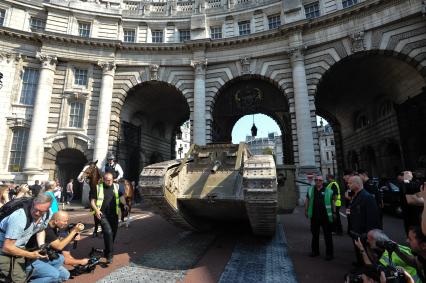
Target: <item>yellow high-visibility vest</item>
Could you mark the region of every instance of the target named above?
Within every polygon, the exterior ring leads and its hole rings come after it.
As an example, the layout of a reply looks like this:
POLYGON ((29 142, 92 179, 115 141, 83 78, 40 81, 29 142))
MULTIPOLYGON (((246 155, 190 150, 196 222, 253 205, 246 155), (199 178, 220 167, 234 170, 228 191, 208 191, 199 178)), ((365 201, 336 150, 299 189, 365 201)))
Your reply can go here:
MULTIPOLYGON (((104 192, 103 183, 102 183, 97 186, 97 194, 96 207, 99 209, 101 209, 104 198, 104 192)), ((115 193, 116 207, 116 212, 118 216, 120 211, 119 204, 119 185, 115 183, 113 185, 114 195, 115 193)), ((93 215, 94 214, 97 212, 93 211, 93 215)))
POLYGON ((336 208, 337 206, 340 207, 341 205, 341 197, 339 184, 335 181, 332 181, 332 182, 328 184, 327 188, 330 188, 331 190, 332 185, 335 184, 337 188, 337 197, 335 203, 336 208))

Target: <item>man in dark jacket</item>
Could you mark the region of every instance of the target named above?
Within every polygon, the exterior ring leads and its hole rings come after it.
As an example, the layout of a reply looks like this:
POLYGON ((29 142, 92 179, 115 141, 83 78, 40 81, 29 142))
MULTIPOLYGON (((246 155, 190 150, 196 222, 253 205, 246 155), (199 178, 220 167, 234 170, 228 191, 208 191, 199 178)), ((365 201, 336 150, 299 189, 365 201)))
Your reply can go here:
POLYGON ((363 188, 369 193, 374 196, 375 201, 377 205, 378 209, 380 224, 381 228, 383 226, 382 223, 382 210, 384 206, 383 201, 383 194, 381 190, 379 189, 378 182, 376 182, 372 179, 369 176, 367 171, 359 168, 358 173, 360 177, 363 182, 363 188))
MULTIPOLYGON (((363 183, 362 179, 358 176, 353 176, 349 178, 348 186, 354 194, 354 195, 350 203, 349 213, 348 218, 350 222, 350 232, 355 233, 359 235, 366 234, 373 229, 380 229, 380 224, 379 213, 377 205, 374 197, 363 188, 363 183)), ((357 248, 355 248, 358 266, 363 264, 362 257, 357 248)))

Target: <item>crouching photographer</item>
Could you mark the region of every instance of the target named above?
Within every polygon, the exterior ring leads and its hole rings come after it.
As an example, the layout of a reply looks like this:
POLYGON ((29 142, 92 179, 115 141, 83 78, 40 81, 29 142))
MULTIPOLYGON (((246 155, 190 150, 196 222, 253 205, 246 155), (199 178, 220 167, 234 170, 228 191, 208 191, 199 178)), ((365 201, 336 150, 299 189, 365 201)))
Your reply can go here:
POLYGON ((416 268, 412 266, 405 260, 403 258, 412 256, 410 248, 398 244, 394 242, 381 230, 377 229, 373 229, 367 233, 366 237, 359 237, 354 241, 362 256, 365 266, 357 272, 347 276, 347 282, 393 282, 397 283, 402 282, 417 282, 421 283, 422 282, 418 276, 416 268))
MULTIPOLYGON (((64 267, 64 263, 70 262, 69 258, 70 254, 65 259, 63 252, 67 247, 84 228, 84 225, 80 223, 74 226, 73 228, 66 232, 66 236, 62 238, 61 233, 68 228, 69 214, 63 211, 58 211, 49 222, 47 228, 42 232, 37 235, 36 239, 32 239, 27 246, 27 249, 36 249, 39 247, 42 252, 49 257, 46 259, 39 259, 27 263, 26 270, 30 277, 30 282, 46 282, 46 278, 50 278, 49 282, 62 282, 70 278, 70 272, 64 267)), ((74 264, 76 260, 71 256, 71 263, 74 259, 74 264)), ((83 259, 80 263, 84 263, 83 259)))

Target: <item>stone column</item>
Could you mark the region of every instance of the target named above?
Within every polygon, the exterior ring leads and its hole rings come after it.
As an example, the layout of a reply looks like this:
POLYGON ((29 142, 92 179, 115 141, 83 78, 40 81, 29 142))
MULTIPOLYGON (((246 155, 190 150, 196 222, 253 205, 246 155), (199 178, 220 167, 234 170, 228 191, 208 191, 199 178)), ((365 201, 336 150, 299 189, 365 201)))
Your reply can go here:
POLYGON ((206 115, 205 106, 205 77, 207 62, 205 59, 200 61, 192 61, 191 64, 194 68, 195 73, 194 84, 194 112, 193 119, 194 119, 193 126, 193 143, 200 145, 206 145, 206 120, 205 113, 206 115))
POLYGON ((108 150, 109 132, 111 113, 112 96, 114 76, 116 67, 114 62, 99 62, 98 64, 102 69, 102 80, 99 99, 97 120, 96 135, 95 139, 94 148, 93 160, 98 160, 98 166, 102 167, 105 163, 105 160, 108 150))
POLYGON ((37 57, 41 62, 41 66, 33 111, 33 115, 28 140, 24 166, 23 170, 29 179, 33 176, 42 174, 42 166, 44 151, 44 139, 47 133, 48 120, 49 110, 56 66, 57 58, 49 55, 38 53, 37 57))
POLYGON ((302 48, 297 48, 290 51, 291 59, 293 83, 294 92, 295 108, 297 132, 299 161, 299 167, 308 167, 315 168, 315 156, 313 135, 312 130, 312 126, 308 93, 304 61, 304 57, 302 52, 302 48))

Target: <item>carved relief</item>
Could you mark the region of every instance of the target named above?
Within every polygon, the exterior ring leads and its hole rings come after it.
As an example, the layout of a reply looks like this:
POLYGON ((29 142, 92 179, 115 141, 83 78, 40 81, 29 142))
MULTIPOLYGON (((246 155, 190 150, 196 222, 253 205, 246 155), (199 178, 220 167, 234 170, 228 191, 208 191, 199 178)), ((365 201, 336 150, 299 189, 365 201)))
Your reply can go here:
POLYGON ((241 58, 240 61, 242 69, 242 74, 249 74, 251 73, 250 68, 250 57, 244 56, 246 57, 241 58))
POLYGON ((11 117, 7 117, 7 125, 12 129, 18 127, 24 127, 29 128, 31 125, 31 121, 26 119, 22 117, 18 117, 15 116, 11 117))
POLYGON ((350 37, 352 46, 351 47, 352 52, 358 52, 363 51, 365 50, 364 39, 364 31, 360 31, 360 32, 353 33, 350 37))
POLYGON ((53 70, 56 68, 57 58, 56 56, 51 56, 46 54, 38 53, 37 52, 36 58, 38 58, 41 62, 41 68, 46 68, 52 70, 53 70))
POLYGON ((159 65, 153 64, 152 63, 149 67, 150 71, 150 80, 158 80, 158 75, 159 65))
POLYGON ((14 54, 12 53, 4 52, 0 52, 0 61, 1 61, 5 60, 8 64, 9 63, 13 60, 17 63, 21 62, 23 60, 23 56, 19 53, 14 54))

